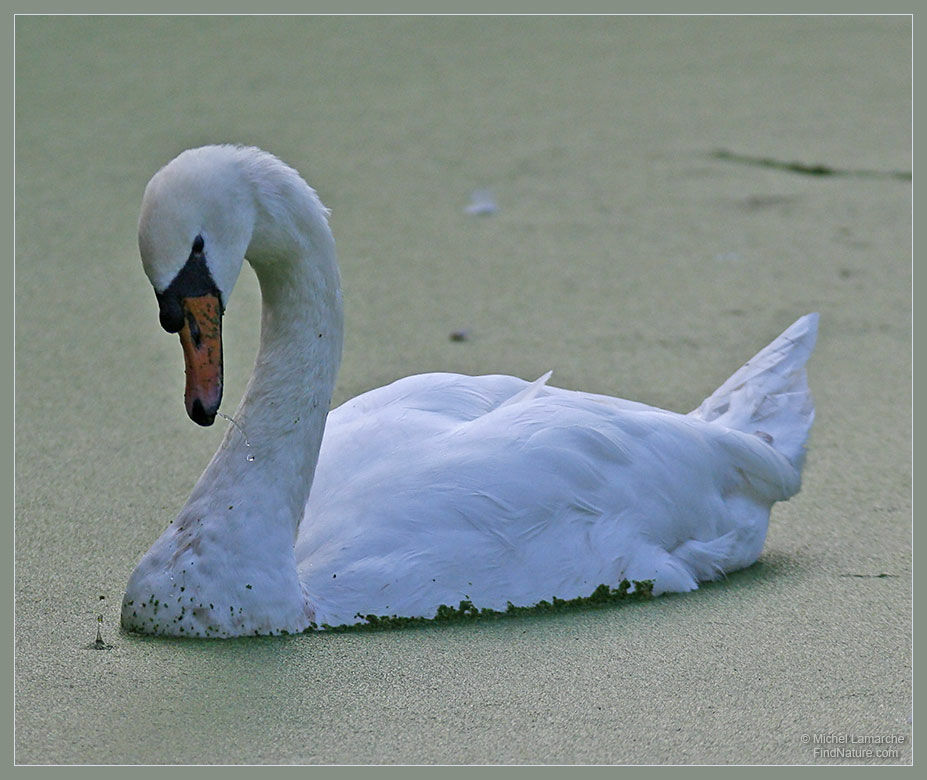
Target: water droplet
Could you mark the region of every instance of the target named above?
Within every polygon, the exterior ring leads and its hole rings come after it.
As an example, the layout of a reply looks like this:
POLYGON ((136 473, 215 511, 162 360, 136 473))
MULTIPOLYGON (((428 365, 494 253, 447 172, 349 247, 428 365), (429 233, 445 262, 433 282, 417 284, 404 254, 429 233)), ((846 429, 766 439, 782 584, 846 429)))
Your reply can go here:
MULTIPOLYGON (((247 448, 251 448, 251 444, 242 426, 233 418, 221 412, 217 412, 217 415, 228 421, 230 423, 240 432, 245 442, 247 448)), ((248 462, 253 462, 255 459, 253 454, 249 454, 245 457, 248 462)))

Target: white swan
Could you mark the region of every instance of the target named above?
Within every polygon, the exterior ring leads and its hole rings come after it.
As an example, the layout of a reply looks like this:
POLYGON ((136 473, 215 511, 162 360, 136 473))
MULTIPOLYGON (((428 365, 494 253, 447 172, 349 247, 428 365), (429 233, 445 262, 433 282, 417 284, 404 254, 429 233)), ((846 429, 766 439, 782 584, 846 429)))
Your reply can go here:
POLYGON ((496 609, 589 595, 599 584, 653 580, 654 592, 683 591, 755 562, 764 544, 771 505, 798 492, 806 438, 815 413, 803 369, 816 337, 817 314, 804 316, 742 368, 696 410, 685 416, 625 400, 549 387, 546 375, 531 383, 513 377, 430 374, 407 377, 328 411, 342 349, 342 295, 327 211, 296 171, 256 147, 210 146, 184 152, 155 175, 145 190, 139 225, 140 252, 167 330, 180 333, 187 369, 186 410, 200 425, 212 423, 221 399, 221 316, 245 257, 256 270, 263 298, 260 350, 247 391, 222 443, 178 516, 142 558, 129 581, 121 612, 124 629, 148 633, 211 637, 300 632, 315 625, 355 623, 366 614, 433 617, 439 605, 469 600, 478 608, 496 609))

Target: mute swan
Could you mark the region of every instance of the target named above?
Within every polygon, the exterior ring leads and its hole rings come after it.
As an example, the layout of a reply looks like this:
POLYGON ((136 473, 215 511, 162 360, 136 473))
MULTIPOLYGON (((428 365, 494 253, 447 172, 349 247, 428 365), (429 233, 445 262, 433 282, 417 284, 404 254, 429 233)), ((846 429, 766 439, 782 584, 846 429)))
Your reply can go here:
POLYGON ((209 426, 218 412, 222 390, 221 316, 246 257, 258 276, 263 298, 260 346, 252 377, 231 426, 183 509, 139 562, 128 583, 121 616, 124 629, 155 634, 212 637, 300 632, 317 625, 357 623, 360 614, 434 617, 438 606, 468 599, 478 608, 528 607, 551 597, 572 599, 624 580, 653 581, 654 592, 685 591, 756 561, 764 543, 771 505, 798 492, 806 439, 815 415, 803 368, 816 338, 817 314, 803 316, 687 416, 643 404, 547 386, 548 374, 531 383, 509 376, 466 376, 444 373, 411 376, 368 392, 328 412, 342 349, 342 299, 328 212, 296 171, 257 147, 209 146, 184 152, 154 175, 145 191, 139 221, 139 251, 167 332, 179 332, 186 363, 186 411, 195 422, 209 426))

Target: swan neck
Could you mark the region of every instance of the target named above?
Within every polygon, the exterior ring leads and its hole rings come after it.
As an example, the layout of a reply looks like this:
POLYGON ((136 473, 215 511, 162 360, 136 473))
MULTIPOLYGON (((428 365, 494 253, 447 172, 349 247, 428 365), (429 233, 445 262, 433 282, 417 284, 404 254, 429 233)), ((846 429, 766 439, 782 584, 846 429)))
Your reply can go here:
POLYGON ((261 338, 253 372, 241 403, 217 453, 200 482, 211 490, 229 491, 231 505, 236 499, 249 506, 260 521, 284 528, 295 536, 309 495, 340 362, 343 334, 340 281, 332 241, 304 242, 284 253, 268 254, 249 250, 249 259, 257 274, 262 294, 261 338))

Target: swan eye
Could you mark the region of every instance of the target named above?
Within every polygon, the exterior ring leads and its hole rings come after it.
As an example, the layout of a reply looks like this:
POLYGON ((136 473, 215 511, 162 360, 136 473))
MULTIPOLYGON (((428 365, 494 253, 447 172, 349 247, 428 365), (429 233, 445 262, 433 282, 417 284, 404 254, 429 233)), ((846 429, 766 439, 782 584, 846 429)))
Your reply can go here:
POLYGON ((194 240, 192 246, 192 255, 198 255, 202 254, 204 247, 204 240, 201 235, 197 235, 194 240))

